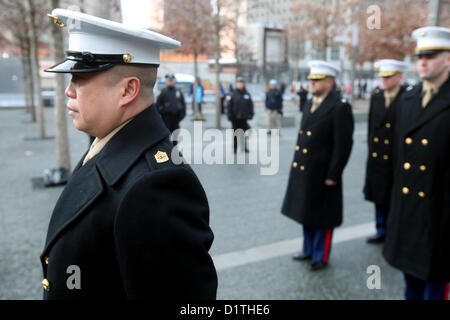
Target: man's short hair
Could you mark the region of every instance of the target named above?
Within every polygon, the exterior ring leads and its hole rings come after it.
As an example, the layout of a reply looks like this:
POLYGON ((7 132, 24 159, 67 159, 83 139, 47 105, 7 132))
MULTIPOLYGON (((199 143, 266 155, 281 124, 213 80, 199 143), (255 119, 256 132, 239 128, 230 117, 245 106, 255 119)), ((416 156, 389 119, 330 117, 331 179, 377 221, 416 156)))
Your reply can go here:
POLYGON ((123 78, 132 76, 137 77, 140 81, 141 86, 141 90, 138 96, 148 98, 153 96, 153 89, 156 82, 157 74, 157 68, 154 66, 147 66, 143 65, 138 66, 132 65, 117 65, 106 71, 108 74, 108 80, 109 84, 114 85, 123 78))

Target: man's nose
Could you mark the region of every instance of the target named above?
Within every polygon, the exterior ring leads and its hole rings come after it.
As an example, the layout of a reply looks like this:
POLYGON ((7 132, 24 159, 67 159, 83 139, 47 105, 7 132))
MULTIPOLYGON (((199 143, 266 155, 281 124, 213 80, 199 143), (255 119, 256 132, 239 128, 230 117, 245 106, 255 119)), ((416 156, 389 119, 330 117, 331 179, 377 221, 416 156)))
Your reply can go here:
POLYGON ((73 87, 72 82, 69 82, 69 84, 65 90, 65 95, 70 98, 73 99, 75 98, 75 91, 73 87))

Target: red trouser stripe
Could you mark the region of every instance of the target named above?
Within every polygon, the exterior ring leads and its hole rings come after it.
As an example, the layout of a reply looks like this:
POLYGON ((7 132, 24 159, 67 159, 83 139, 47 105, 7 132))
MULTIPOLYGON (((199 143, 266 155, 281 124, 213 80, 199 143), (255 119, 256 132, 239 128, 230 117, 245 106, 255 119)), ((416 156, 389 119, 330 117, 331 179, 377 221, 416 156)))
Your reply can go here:
POLYGON ((329 258, 329 254, 331 243, 331 234, 332 230, 331 229, 327 229, 326 231, 325 244, 324 252, 323 263, 327 263, 329 258))
POLYGON ((445 287, 444 294, 444 300, 449 300, 449 283, 447 283, 445 287))

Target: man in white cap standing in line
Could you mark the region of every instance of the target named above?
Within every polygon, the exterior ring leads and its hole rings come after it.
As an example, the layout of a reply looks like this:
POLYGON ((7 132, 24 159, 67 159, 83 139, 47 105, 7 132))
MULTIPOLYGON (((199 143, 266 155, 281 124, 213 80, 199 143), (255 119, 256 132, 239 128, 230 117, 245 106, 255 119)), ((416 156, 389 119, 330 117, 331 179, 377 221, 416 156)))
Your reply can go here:
POLYGON ((273 79, 269 81, 269 89, 266 94, 265 105, 267 111, 268 117, 268 122, 267 133, 270 134, 272 133, 272 129, 276 129, 280 130, 281 126, 281 120, 282 108, 283 100, 281 91, 277 87, 277 80, 273 79))
POLYGON ((405 298, 411 300, 448 299, 448 291, 450 279, 450 102, 450 81, 449 77, 450 59, 450 29, 439 27, 425 27, 414 30, 413 35, 417 42, 415 53, 418 59, 417 66, 419 75, 423 81, 412 87, 407 88, 401 100, 395 133, 395 172, 386 238, 383 254, 389 263, 403 272, 406 285, 405 298))
POLYGON ((50 72, 72 73, 72 78, 65 92, 70 99, 67 106, 76 128, 96 137, 90 149, 81 159, 57 202, 50 221, 44 249, 41 258, 44 277, 42 283, 45 299, 109 299, 216 299, 217 275, 208 251, 213 241, 213 234, 209 226, 209 209, 204 190, 191 168, 184 164, 177 165, 171 160, 173 145, 169 138, 169 133, 153 103, 153 87, 155 83, 160 49, 178 48, 179 42, 148 30, 131 28, 122 24, 63 9, 55 9, 50 16, 60 27, 69 26, 69 50, 64 61, 46 70, 50 72))
POLYGON ((401 87, 403 69, 404 71, 408 65, 401 61, 390 59, 378 60, 379 74, 382 80, 382 85, 383 89, 376 89, 371 97, 370 103, 368 125, 368 156, 366 168, 366 176, 364 190, 365 199, 374 203, 375 207, 376 234, 368 238, 367 242, 371 244, 376 244, 383 243, 385 238, 388 213, 392 188, 393 172, 393 134, 396 124, 395 116, 401 96, 406 88, 401 87))
POLYGON ((301 253, 294 256, 293 260, 311 261, 311 270, 316 271, 324 268, 328 265, 331 248, 333 229, 342 223, 343 210, 342 187, 342 175, 352 150, 354 122, 351 106, 346 100, 341 98, 338 92, 333 89, 335 85, 335 79, 340 69, 335 65, 322 61, 310 61, 310 69, 311 91, 313 95, 313 99, 307 102, 304 110, 286 192, 282 208, 282 213, 303 225, 303 248, 301 253))

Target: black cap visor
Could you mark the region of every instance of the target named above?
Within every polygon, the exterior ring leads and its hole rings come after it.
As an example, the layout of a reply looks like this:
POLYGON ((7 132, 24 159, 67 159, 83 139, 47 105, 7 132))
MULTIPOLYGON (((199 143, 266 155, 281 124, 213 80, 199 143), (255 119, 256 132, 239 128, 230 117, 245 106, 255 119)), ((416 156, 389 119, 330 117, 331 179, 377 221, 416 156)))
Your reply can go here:
POLYGON ((419 50, 415 51, 414 56, 424 55, 428 55, 442 52, 446 52, 446 51, 448 52, 449 50, 433 50, 427 49, 429 50, 419 50))
POLYGON ((94 63, 92 64, 81 61, 77 61, 66 59, 64 61, 44 70, 45 72, 62 73, 84 73, 102 71, 110 68, 116 65, 113 63, 94 63))
POLYGON ((102 71, 110 68, 116 65, 126 65, 130 64, 135 65, 141 65, 158 67, 160 65, 153 64, 129 63, 131 58, 130 54, 94 54, 90 52, 81 52, 67 51, 65 60, 51 67, 43 70, 47 72, 62 73, 82 73, 102 71))

